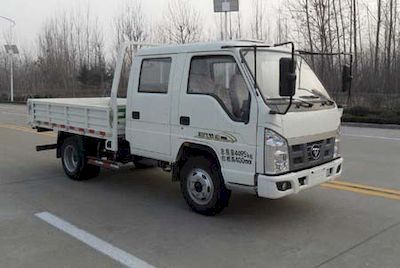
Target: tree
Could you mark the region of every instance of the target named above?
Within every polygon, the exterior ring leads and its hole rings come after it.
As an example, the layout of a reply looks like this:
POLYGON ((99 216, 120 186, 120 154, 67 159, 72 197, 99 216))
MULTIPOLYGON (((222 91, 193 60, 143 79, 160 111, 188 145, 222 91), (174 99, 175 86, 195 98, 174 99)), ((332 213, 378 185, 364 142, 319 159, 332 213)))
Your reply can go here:
MULTIPOLYGON (((119 10, 121 11, 115 16, 114 23, 114 29, 116 37, 116 47, 118 50, 122 43, 127 42, 144 42, 148 37, 148 32, 147 21, 143 13, 141 2, 137 0, 134 0, 129 2, 125 2, 119 10)), ((128 52, 131 59, 133 54, 133 53, 132 48, 128 52)))
POLYGON ((380 34, 382 19, 382 12, 381 14, 382 6, 382 0, 377 0, 377 18, 376 33, 375 52, 375 57, 374 61, 375 65, 375 72, 379 71, 378 70, 379 62, 379 58, 380 34))
POLYGON ((91 15, 90 8, 86 6, 86 9, 68 10, 56 15, 45 22, 43 28, 38 37, 38 54, 39 60, 37 66, 42 74, 43 84, 47 87, 46 91, 50 91, 54 96, 64 96, 69 95, 76 96, 78 88, 83 85, 88 86, 87 83, 79 84, 79 73, 86 68, 91 71, 95 70, 100 74, 104 72, 102 68, 104 57, 104 42, 102 32, 97 23, 97 18, 91 15))
POLYGON ((393 27, 394 29, 393 20, 394 22, 393 15, 394 11, 393 10, 394 6, 393 5, 394 0, 389 0, 389 16, 388 23, 387 46, 387 50, 386 55, 387 53, 386 62, 386 67, 387 71, 390 69, 391 65, 391 55, 392 49, 393 27))
POLYGON ((253 0, 252 3, 252 18, 251 26, 252 38, 258 40, 264 40, 264 18, 265 10, 263 2, 260 0, 253 0))
MULTIPOLYGON (((149 29, 146 17, 145 18, 141 3, 139 0, 125 1, 119 9, 120 10, 115 16, 113 25, 116 38, 115 45, 114 63, 116 60, 116 56, 123 43, 128 42, 135 42, 139 43, 147 41, 149 29)), ((120 90, 118 91, 121 97, 125 97, 129 78, 129 70, 138 47, 136 44, 128 47, 125 55, 120 84, 120 90)))
POLYGON ((192 7, 186 0, 170 0, 168 7, 164 16, 164 24, 161 28, 164 33, 163 35, 169 43, 173 43, 184 44, 200 40, 202 29, 200 22, 200 16, 199 12, 192 7))
POLYGON ((354 54, 354 62, 355 64, 354 69, 357 70, 358 62, 358 54, 357 35, 357 20, 358 12, 357 14, 358 8, 357 10, 358 1, 356 0, 352 0, 352 5, 353 11, 352 15, 353 15, 352 21, 353 19, 353 36, 354 54))

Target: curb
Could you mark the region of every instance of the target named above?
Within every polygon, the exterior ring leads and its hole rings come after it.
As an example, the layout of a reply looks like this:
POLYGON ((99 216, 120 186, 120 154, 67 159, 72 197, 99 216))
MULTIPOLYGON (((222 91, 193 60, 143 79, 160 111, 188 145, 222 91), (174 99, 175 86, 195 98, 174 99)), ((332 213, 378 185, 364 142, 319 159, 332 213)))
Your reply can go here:
POLYGON ((342 126, 352 127, 367 128, 387 129, 400 129, 400 125, 392 124, 382 124, 364 123, 363 123, 345 122, 342 122, 342 126))
POLYGON ((17 101, 13 102, 5 101, 0 101, 0 104, 4 104, 17 105, 26 105, 26 101, 17 101))

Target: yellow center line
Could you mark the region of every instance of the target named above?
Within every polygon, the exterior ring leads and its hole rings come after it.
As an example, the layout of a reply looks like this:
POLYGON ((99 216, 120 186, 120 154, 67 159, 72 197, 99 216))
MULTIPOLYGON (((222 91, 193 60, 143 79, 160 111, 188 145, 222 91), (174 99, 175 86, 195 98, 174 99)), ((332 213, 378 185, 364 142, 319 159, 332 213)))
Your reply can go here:
POLYGON ((328 183, 331 184, 345 186, 361 189, 367 190, 384 193, 389 194, 397 195, 400 196, 400 192, 399 190, 389 189, 377 187, 366 185, 355 183, 343 181, 332 181, 328 183))
POLYGON ((340 190, 348 191, 361 194, 372 196, 376 196, 385 198, 390 199, 396 200, 400 200, 400 196, 398 195, 385 193, 379 192, 374 191, 365 189, 355 188, 347 186, 344 186, 326 183, 321 185, 322 187, 329 188, 333 189, 340 190))
POLYGON ((14 125, 8 124, 0 124, 0 128, 2 128, 14 130, 21 131, 23 132, 35 134, 44 136, 53 137, 53 138, 58 136, 57 135, 56 133, 46 132, 37 132, 37 131, 27 127, 14 125))

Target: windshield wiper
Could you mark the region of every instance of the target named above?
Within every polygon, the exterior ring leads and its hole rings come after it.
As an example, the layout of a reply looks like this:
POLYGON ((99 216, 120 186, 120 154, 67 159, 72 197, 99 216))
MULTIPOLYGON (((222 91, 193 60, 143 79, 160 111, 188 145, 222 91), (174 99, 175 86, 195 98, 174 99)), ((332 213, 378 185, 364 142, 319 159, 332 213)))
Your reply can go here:
POLYGON ((299 103, 295 103, 297 107, 298 105, 308 108, 310 108, 314 106, 314 104, 310 102, 303 100, 299 98, 293 98, 294 102, 295 101, 299 103))
MULTIPOLYGON (((301 106, 306 108, 310 108, 314 106, 314 104, 310 102, 303 100, 299 98, 294 98, 293 96, 293 101, 295 101, 294 105, 295 104, 297 106, 301 106)), ((277 101, 288 100, 287 98, 269 98, 268 101, 277 101)), ((286 104, 284 103, 283 103, 281 104, 286 104)))
POLYGON ((333 105, 334 103, 334 101, 325 96, 325 95, 314 89, 310 90, 305 88, 298 88, 298 90, 301 90, 306 91, 314 95, 310 96, 302 96, 302 98, 306 97, 307 98, 317 98, 321 99, 323 105, 324 104, 329 105, 333 105))

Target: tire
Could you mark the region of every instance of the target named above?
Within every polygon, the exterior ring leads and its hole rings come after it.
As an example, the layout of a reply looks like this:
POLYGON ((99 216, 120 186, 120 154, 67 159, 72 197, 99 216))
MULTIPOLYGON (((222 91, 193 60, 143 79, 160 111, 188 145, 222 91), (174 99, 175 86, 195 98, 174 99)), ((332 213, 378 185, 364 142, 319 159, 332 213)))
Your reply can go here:
POLYGON ((203 215, 212 216, 218 214, 228 205, 231 193, 231 191, 226 188, 220 171, 215 161, 205 157, 200 156, 191 158, 184 164, 180 173, 181 192, 182 192, 184 198, 191 209, 196 212, 203 215))
POLYGON ((61 148, 61 158, 63 169, 67 176, 73 180, 80 181, 87 180, 98 176, 100 172, 100 167, 87 164, 86 156, 82 139, 78 136, 74 136, 66 139, 64 141, 61 148))

